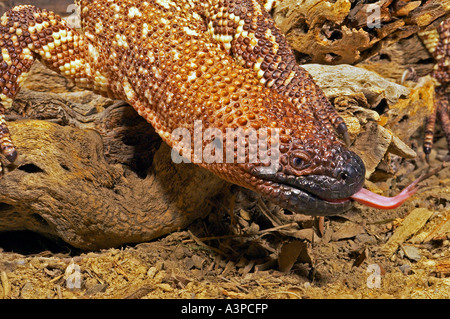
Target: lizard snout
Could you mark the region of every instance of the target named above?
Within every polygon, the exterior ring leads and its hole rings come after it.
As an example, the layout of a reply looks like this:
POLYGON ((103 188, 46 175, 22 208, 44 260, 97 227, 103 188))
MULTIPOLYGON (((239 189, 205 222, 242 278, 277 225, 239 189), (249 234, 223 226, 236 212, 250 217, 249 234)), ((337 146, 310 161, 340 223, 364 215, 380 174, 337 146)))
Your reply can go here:
POLYGON ((365 166, 363 162, 360 157, 351 151, 347 151, 344 158, 346 158, 337 167, 334 171, 334 176, 336 180, 335 186, 332 185, 328 188, 330 189, 329 196, 325 196, 325 198, 344 198, 348 197, 352 195, 358 191, 363 187, 365 179, 365 166))

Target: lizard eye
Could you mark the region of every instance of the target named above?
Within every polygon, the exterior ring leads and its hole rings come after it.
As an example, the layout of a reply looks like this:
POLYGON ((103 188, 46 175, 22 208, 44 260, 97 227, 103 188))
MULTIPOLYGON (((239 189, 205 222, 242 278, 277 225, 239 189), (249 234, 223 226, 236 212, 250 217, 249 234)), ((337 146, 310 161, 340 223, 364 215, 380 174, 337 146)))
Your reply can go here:
POLYGON ((302 152, 295 152, 291 157, 290 163, 293 168, 297 170, 301 170, 307 168, 309 165, 309 157, 305 154, 302 152))
POLYGON ((298 168, 302 167, 303 163, 304 162, 302 158, 296 157, 294 157, 292 161, 293 166, 297 168, 298 168))

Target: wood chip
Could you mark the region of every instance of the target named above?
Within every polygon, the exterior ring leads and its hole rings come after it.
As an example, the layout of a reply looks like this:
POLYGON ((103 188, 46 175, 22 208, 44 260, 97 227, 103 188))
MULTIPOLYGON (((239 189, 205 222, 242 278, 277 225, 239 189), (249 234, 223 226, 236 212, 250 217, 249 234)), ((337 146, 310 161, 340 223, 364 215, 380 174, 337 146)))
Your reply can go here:
POLYGON ((414 246, 408 245, 400 245, 401 248, 405 255, 409 260, 416 261, 420 260, 421 256, 422 257, 418 248, 414 246))
POLYGON ((3 288, 3 298, 9 298, 11 292, 11 288, 7 275, 5 271, 2 271, 0 275, 1 281, 3 288))
POLYGON ((393 14, 396 16, 406 16, 412 11, 419 7, 421 5, 421 1, 411 1, 400 8, 393 14))
POLYGON ((149 293, 155 289, 156 288, 152 285, 148 285, 148 284, 144 286, 139 288, 139 289, 125 297, 125 299, 140 299, 145 296, 149 293))
POLYGON ((108 284, 100 284, 100 283, 93 286, 86 290, 85 294, 83 295, 88 296, 90 296, 99 293, 104 293, 106 290, 108 286, 108 284))
POLYGON ((390 256, 391 256, 395 253, 399 246, 401 244, 414 234, 421 229, 432 215, 432 212, 425 208, 418 208, 413 210, 410 214, 406 216, 401 225, 395 230, 394 234, 390 237, 388 241, 382 248, 383 251, 390 256))
POLYGON ((439 276, 440 277, 446 277, 450 276, 450 260, 441 260, 436 266, 436 272, 439 276))
POLYGON ((228 261, 221 275, 223 276, 227 276, 232 270, 233 269, 235 268, 235 263, 231 261, 228 261))
POLYGON ((446 220, 442 222, 435 228, 434 228, 432 232, 430 232, 423 242, 428 242, 432 240, 435 240, 444 239, 450 236, 450 214, 446 219, 446 220))
POLYGON ((256 261, 253 260, 249 261, 247 265, 246 264, 242 271, 242 277, 245 277, 253 268, 255 264, 255 262, 256 261))

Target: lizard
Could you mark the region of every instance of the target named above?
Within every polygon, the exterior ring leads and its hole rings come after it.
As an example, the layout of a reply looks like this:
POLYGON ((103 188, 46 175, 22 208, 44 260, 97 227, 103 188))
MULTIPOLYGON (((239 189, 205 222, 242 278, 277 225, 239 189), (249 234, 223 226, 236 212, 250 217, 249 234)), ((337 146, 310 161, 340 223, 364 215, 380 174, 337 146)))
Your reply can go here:
MULTIPOLYGON (((227 129, 247 131, 258 130, 257 138, 269 140, 277 163, 276 170, 267 171, 268 162, 260 158, 254 162, 249 160, 251 140, 247 135, 244 141, 244 162, 238 162, 239 148, 234 146, 231 162, 220 161, 208 162, 199 158, 194 148, 182 148, 184 157, 230 182, 257 192, 277 204, 296 213, 320 216, 335 215, 348 210, 355 200, 367 205, 387 209, 399 206, 417 190, 415 182, 393 198, 377 196, 364 188, 365 168, 363 161, 338 138, 340 134, 348 144, 348 135, 345 123, 306 70, 296 64, 295 57, 286 40, 267 12, 277 1, 235 0, 148 0, 144 1, 90 0, 78 0, 81 17, 81 31, 72 28, 59 16, 50 11, 30 5, 17 6, 4 14, 0 20, 0 147, 2 154, 12 163, 18 155, 4 117, 5 111, 10 107, 34 61, 38 60, 51 69, 71 79, 78 86, 108 97, 126 101, 153 126, 164 142, 175 149, 184 143, 173 132, 181 128, 194 135, 197 123, 201 123, 202 132, 211 129, 225 133, 227 129)), ((206 151, 212 144, 212 137, 200 143, 200 151, 206 151)), ((222 147, 228 142, 224 136, 213 142, 222 147)))

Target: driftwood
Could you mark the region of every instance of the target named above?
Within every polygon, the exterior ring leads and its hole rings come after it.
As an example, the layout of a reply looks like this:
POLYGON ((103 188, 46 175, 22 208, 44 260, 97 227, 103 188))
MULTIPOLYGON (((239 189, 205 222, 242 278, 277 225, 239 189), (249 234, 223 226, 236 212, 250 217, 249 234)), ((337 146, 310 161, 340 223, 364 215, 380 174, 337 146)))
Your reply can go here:
MULTIPOLYGON (((149 240, 187 226, 192 221, 209 213, 212 207, 208 200, 219 194, 226 183, 205 170, 191 164, 173 164, 169 147, 162 143, 150 125, 140 118, 131 107, 121 102, 115 102, 84 91, 60 93, 40 92, 24 89, 17 98, 9 119, 20 119, 22 114, 29 118, 47 119, 47 121, 26 119, 10 123, 10 129, 21 156, 14 166, 5 166, 5 174, 0 181, 0 231, 26 229, 49 236, 56 236, 76 247, 84 249, 96 249, 149 240)), ((45 70, 37 64, 27 86, 32 89, 51 89, 60 90, 65 80, 45 70), (38 79, 45 79, 47 88, 38 79)))
POLYGON ((450 13, 450 0, 424 0, 420 1, 402 0, 359 1, 343 0, 331 1, 319 0, 285 0, 275 8, 273 13, 275 21, 283 32, 292 48, 297 51, 300 63, 353 64, 362 61, 380 52, 381 49, 410 36, 431 24, 437 23, 450 13))

